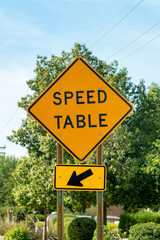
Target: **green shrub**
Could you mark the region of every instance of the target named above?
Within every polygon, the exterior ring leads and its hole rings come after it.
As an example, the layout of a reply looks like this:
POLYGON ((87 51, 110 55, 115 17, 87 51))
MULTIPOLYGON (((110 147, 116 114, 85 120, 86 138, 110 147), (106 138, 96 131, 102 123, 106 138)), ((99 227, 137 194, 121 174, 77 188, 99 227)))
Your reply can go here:
MULTIPOLYGON (((118 231, 118 227, 113 225, 106 225, 108 226, 103 226, 103 240, 115 240, 115 239, 119 240, 121 239, 119 234, 118 231)), ((94 233, 93 240, 97 240, 97 229, 95 229, 94 233)))
POLYGON ((132 240, 157 240, 155 239, 159 240, 160 238, 160 224, 152 223, 145 223, 141 224, 137 224, 131 227, 129 233, 130 231, 129 238, 127 239, 132 240))
POLYGON ((69 240, 92 240, 95 228, 96 228, 96 223, 94 219, 90 218, 83 217, 81 218, 76 218, 69 224, 68 229, 68 234, 69 240))
POLYGON ((36 222, 36 227, 39 228, 43 228, 44 226, 44 222, 36 222))
POLYGON ((127 232, 127 234, 129 234, 129 230, 131 226, 135 225, 137 223, 135 219, 134 218, 134 214, 122 214, 120 215, 119 230, 121 234, 123 234, 121 233, 127 232))
MULTIPOLYGON (((36 221, 38 219, 40 221, 44 221, 44 215, 40 214, 36 214, 36 221)), ((27 218, 28 220, 33 219, 34 221, 34 214, 28 214, 27 218)))
POLYGON ((40 214, 36 214, 36 218, 40 221, 44 221, 44 215, 40 214))
MULTIPOLYGON (((64 215, 64 238, 65 236, 68 240, 69 239, 68 234, 68 228, 69 224, 77 217, 74 215, 64 215)), ((55 232, 56 230, 57 232, 57 221, 56 221, 53 226, 55 232)))
MULTIPOLYGON (((69 217, 70 218, 74 218, 72 219, 76 218, 76 216, 72 214, 64 214, 64 219, 69 217)), ((52 225, 54 225, 57 221, 57 217, 54 217, 51 221, 52 225)))
POLYGON ((127 232, 128 235, 129 233, 129 231, 130 227, 138 223, 145 223, 149 222, 160 223, 160 214, 153 212, 136 212, 138 213, 126 214, 122 214, 120 217, 119 229, 121 233, 127 232))
POLYGON ((5 236, 5 240, 29 240, 29 234, 27 230, 25 228, 21 227, 17 227, 13 228, 9 230, 8 231, 4 236, 5 236))
POLYGON ((110 226, 118 230, 118 224, 109 222, 107 222, 107 226, 110 227, 110 226))
POLYGON ((64 217, 67 217, 65 218, 69 217, 76 218, 76 215, 70 214, 64 214, 64 217))
POLYGON ((75 218, 69 217, 67 218, 65 218, 64 221, 64 237, 66 237, 66 239, 69 239, 68 233, 68 229, 69 225, 75 218))

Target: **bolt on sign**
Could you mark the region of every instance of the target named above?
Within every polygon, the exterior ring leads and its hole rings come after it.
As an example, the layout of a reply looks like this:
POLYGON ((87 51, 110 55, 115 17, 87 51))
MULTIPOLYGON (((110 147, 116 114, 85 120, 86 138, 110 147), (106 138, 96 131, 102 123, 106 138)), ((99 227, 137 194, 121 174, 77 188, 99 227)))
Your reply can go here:
POLYGON ((95 165, 74 165, 56 164, 54 167, 54 189, 57 190, 63 190, 84 191, 104 191, 106 187, 106 167, 103 165, 99 166, 95 165))
POLYGON ((30 115, 49 133, 54 137, 56 141, 60 144, 75 158, 80 162, 84 162, 95 149, 118 127, 133 110, 133 106, 112 86, 94 69, 81 57, 77 57, 30 105, 27 110, 30 115))

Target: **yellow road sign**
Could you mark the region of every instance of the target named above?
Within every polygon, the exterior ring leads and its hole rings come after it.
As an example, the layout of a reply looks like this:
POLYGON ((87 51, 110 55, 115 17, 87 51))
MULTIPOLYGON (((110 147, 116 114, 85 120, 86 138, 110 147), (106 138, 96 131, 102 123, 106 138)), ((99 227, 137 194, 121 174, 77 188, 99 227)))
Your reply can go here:
POLYGON ((78 57, 31 103, 27 110, 30 115, 49 133, 75 158, 80 162, 84 162, 95 149, 118 127, 133 110, 133 106, 93 68, 82 58, 78 57))
POLYGON ((103 165, 68 165, 58 164, 54 166, 54 189, 57 190, 64 190, 83 191, 104 191, 106 187, 106 167, 103 165))

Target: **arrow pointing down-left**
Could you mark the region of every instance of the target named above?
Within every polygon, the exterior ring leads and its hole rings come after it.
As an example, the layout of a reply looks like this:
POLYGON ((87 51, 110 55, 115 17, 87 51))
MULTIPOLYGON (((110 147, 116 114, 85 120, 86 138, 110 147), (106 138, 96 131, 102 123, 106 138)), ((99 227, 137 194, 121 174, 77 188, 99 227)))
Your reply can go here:
POLYGON ((77 176, 76 171, 73 172, 67 184, 68 185, 74 186, 78 186, 82 187, 84 185, 80 182, 83 180, 91 176, 92 174, 93 176, 93 173, 91 169, 88 169, 88 170, 78 175, 77 176))

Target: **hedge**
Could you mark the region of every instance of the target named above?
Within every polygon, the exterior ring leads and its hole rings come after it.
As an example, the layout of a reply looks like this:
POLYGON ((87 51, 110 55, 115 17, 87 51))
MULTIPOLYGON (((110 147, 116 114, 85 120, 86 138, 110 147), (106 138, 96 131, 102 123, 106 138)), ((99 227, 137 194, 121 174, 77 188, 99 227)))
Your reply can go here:
POLYGON ((76 218, 69 224, 68 229, 68 234, 69 240, 92 240, 95 228, 96 228, 96 224, 95 220, 91 218, 84 217, 78 218, 80 217, 76 218))
POLYGON ((131 227, 129 232, 130 232, 128 240, 158 240, 160 239, 160 224, 152 223, 144 223, 140 224, 137 224, 131 227))
MULTIPOLYGON (((38 219, 40 221, 44 221, 44 215, 40 214, 36 214, 36 221, 38 219)), ((34 221, 34 214, 28 214, 27 218, 28 220, 33 219, 34 221)))
POLYGON ((159 213, 151 212, 144 212, 140 211, 140 212, 129 214, 121 214, 120 218, 119 229, 121 233, 127 232, 127 234, 129 234, 129 230, 131 226, 132 226, 139 223, 147 223, 149 222, 160 223, 160 215, 159 213))
MULTIPOLYGON (((64 219, 67 218, 74 218, 72 219, 76 218, 76 216, 72 214, 64 214, 64 219)), ((57 222, 57 217, 58 216, 54 217, 51 221, 53 225, 57 222)))

